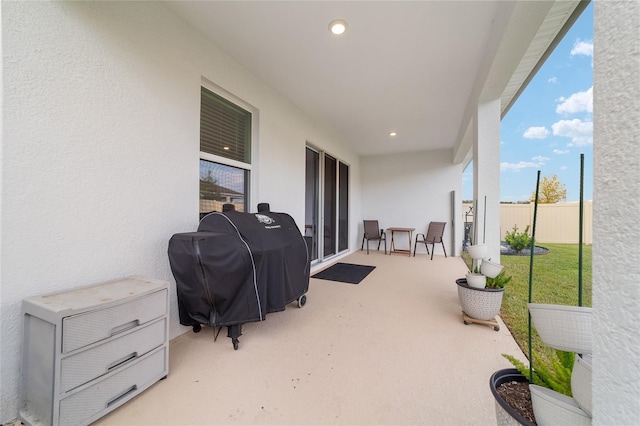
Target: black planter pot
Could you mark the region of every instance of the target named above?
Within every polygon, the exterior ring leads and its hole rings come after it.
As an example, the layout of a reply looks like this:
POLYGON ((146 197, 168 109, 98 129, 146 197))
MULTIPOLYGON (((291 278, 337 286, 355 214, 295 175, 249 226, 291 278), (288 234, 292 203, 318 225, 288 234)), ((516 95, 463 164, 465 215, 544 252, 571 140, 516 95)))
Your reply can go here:
POLYGON ((515 368, 498 370, 490 377, 490 388, 496 402, 496 416, 498 425, 516 425, 534 426, 536 425, 519 414, 510 406, 506 403, 498 393, 497 389, 501 384, 514 381, 519 382, 528 382, 528 379, 515 368))

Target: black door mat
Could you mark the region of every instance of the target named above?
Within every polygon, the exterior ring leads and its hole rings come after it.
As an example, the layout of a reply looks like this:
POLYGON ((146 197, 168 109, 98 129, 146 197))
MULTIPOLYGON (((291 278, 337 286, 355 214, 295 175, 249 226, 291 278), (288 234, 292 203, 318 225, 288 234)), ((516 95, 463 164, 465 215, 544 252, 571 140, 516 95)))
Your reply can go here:
POLYGON ((374 266, 361 265, 345 263, 336 263, 330 267, 319 272, 311 277, 314 278, 349 283, 354 284, 358 284, 376 267, 374 266))

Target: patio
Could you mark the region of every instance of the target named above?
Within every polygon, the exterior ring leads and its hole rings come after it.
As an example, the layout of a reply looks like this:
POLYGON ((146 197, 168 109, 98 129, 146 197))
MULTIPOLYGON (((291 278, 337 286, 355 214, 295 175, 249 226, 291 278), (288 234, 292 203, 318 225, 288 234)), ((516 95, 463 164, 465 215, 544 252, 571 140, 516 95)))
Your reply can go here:
MULTIPOLYGON (((393 21, 408 32, 387 31, 388 10, 376 21, 367 12, 348 17, 339 9, 367 2, 278 2, 279 6, 334 8, 326 13, 281 13, 277 6, 261 14, 238 6, 240 2, 3 2, 1 6, 3 61, 0 252, 0 424, 11 422, 18 416, 24 297, 76 288, 133 274, 171 280, 166 243, 172 234, 196 229, 198 214, 199 106, 202 85, 213 85, 223 95, 257 113, 255 158, 251 166, 251 203, 269 201, 275 211, 289 212, 301 227, 305 225, 305 150, 309 144, 350 165, 348 248, 360 247, 359 223, 366 218, 384 218, 383 226, 425 227, 425 220, 453 219, 449 241, 462 241, 462 212, 450 212, 452 190, 460 200, 462 169, 473 157, 476 193, 489 197, 487 244, 499 250, 499 120, 569 22, 571 2, 504 1, 484 2, 378 2, 381 7, 404 6, 451 8, 448 13, 404 9, 409 18, 393 21), (238 19, 212 11, 218 26, 195 8, 189 21, 173 9, 197 7, 230 9, 238 19), (326 24, 338 16, 349 18, 351 38, 334 39, 326 24), (424 130, 402 130, 391 144, 388 132, 398 130, 396 115, 424 130), (258 54, 231 55, 225 43, 256 49, 258 54), (295 84, 290 91, 280 90, 267 78, 295 84), (253 72, 240 58, 270 69, 253 72), (392 114, 370 114, 372 107, 387 107, 392 114), (326 101, 326 111, 302 88, 326 101), (442 65, 441 78, 433 78, 434 65, 442 65), (354 50, 337 47, 355 39, 354 50), (327 60, 315 56, 323 45, 327 60), (209 38, 202 29, 222 32, 209 38), (429 32, 416 38, 413 28, 429 32), (451 64, 453 51, 462 62, 451 64), (405 62, 393 50, 404 50, 405 62), (345 142, 362 141, 359 148, 345 142), (334 116, 333 127, 324 119, 334 116)), ((355 254, 346 261, 375 263, 379 266, 360 286, 313 281, 307 307, 270 315, 266 322, 247 326, 237 353, 225 337, 213 344, 210 333, 179 335, 175 299, 171 305, 172 352, 170 377, 102 421, 106 424, 319 423, 490 423, 494 419, 487 385, 489 372, 509 364, 499 354, 517 351, 506 330, 462 324, 453 281, 464 271, 460 259, 415 259, 355 254), (453 377, 437 380, 449 370, 453 377), (462 368, 446 368, 453 361, 462 368)), ((635 354, 640 353, 640 335, 635 327, 640 306, 637 251, 630 250, 640 237, 640 224, 632 213, 640 194, 638 137, 640 48, 640 1, 601 1, 594 4, 593 102, 594 202, 593 214, 594 348, 594 424, 635 425, 640 417, 640 371, 635 354)), ((242 2, 246 7, 269 8, 268 2, 242 2)))
POLYGON ((434 425, 495 424, 494 403, 488 385, 490 375, 496 370, 511 366, 500 354, 507 353, 524 357, 505 326, 498 332, 487 326, 463 324, 454 281, 466 272, 462 258, 436 255, 431 262, 426 255, 411 257, 357 251, 339 261, 372 265, 377 268, 358 285, 311 279, 307 304, 301 309, 291 303, 284 312, 269 314, 265 322, 245 324, 238 351, 234 351, 224 329, 214 343, 211 329, 206 327, 198 334, 188 332, 170 341, 170 375, 99 421, 95 425, 300 424, 429 424, 434 425))

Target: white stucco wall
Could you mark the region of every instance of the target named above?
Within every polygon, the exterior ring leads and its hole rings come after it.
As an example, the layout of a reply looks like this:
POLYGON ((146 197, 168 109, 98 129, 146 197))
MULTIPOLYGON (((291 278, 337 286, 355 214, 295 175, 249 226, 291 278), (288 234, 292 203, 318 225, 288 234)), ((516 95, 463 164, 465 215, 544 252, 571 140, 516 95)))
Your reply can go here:
MULTIPOLYGON (((3 100, 0 290, 1 299, 0 370, 0 424, 17 416, 21 330, 21 300, 26 296, 67 289, 136 273, 173 282, 166 252, 171 234, 196 230, 198 219, 199 115, 201 79, 206 78, 254 107, 258 112, 257 156, 251 212, 259 201, 271 202, 272 210, 290 212, 300 227, 304 222, 304 188, 305 140, 309 140, 351 165, 351 247, 356 246, 359 205, 359 159, 307 117, 176 17, 163 4, 146 2, 2 2, 3 100)), ((175 291, 171 291, 171 338, 189 329, 178 325, 175 291)))
POLYGON ((596 1, 594 7, 594 139, 593 288, 594 326, 593 425, 637 425, 640 418, 640 333, 637 328, 640 321, 640 253, 637 248, 640 237, 640 223, 637 217, 640 209, 640 3, 635 1, 596 1))
POLYGON ((474 160, 473 168, 474 180, 474 205, 475 239, 474 244, 486 244, 489 258, 500 263, 500 244, 501 240, 500 217, 500 99, 479 103, 474 116, 473 146, 474 160))
MULTIPOLYGON (((425 233, 429 222, 434 221, 447 221, 443 238, 448 255, 453 255, 450 250, 453 234, 451 204, 451 191, 456 191, 457 203, 461 206, 462 172, 462 164, 451 164, 452 153, 449 149, 378 156, 366 156, 361 159, 362 211, 362 219, 377 219, 382 228, 395 227, 415 227, 414 238, 416 233, 425 233)), ((462 220, 455 229, 457 246, 462 246, 462 220)), ((363 231, 363 222, 358 224, 358 240, 361 245, 363 231)), ((426 253, 425 246, 418 247, 417 253, 426 253)), ((437 247, 436 254, 442 254, 442 249, 437 247)), ((401 244, 407 236, 401 235, 401 244)), ((459 221, 463 212, 459 212, 459 221)))

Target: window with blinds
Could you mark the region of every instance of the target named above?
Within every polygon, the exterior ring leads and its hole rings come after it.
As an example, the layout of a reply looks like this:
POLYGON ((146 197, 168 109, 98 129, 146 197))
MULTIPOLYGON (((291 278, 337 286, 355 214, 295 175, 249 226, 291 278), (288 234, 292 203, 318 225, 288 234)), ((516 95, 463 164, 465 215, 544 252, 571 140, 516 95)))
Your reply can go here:
POLYGON ((251 160, 251 113, 215 94, 202 86, 201 91, 200 149, 199 151, 250 164, 251 160))
POLYGON ((222 211, 224 204, 233 204, 237 211, 244 211, 248 201, 251 161, 251 135, 252 117, 251 113, 205 88, 201 86, 200 143, 200 217, 212 211, 222 211))

